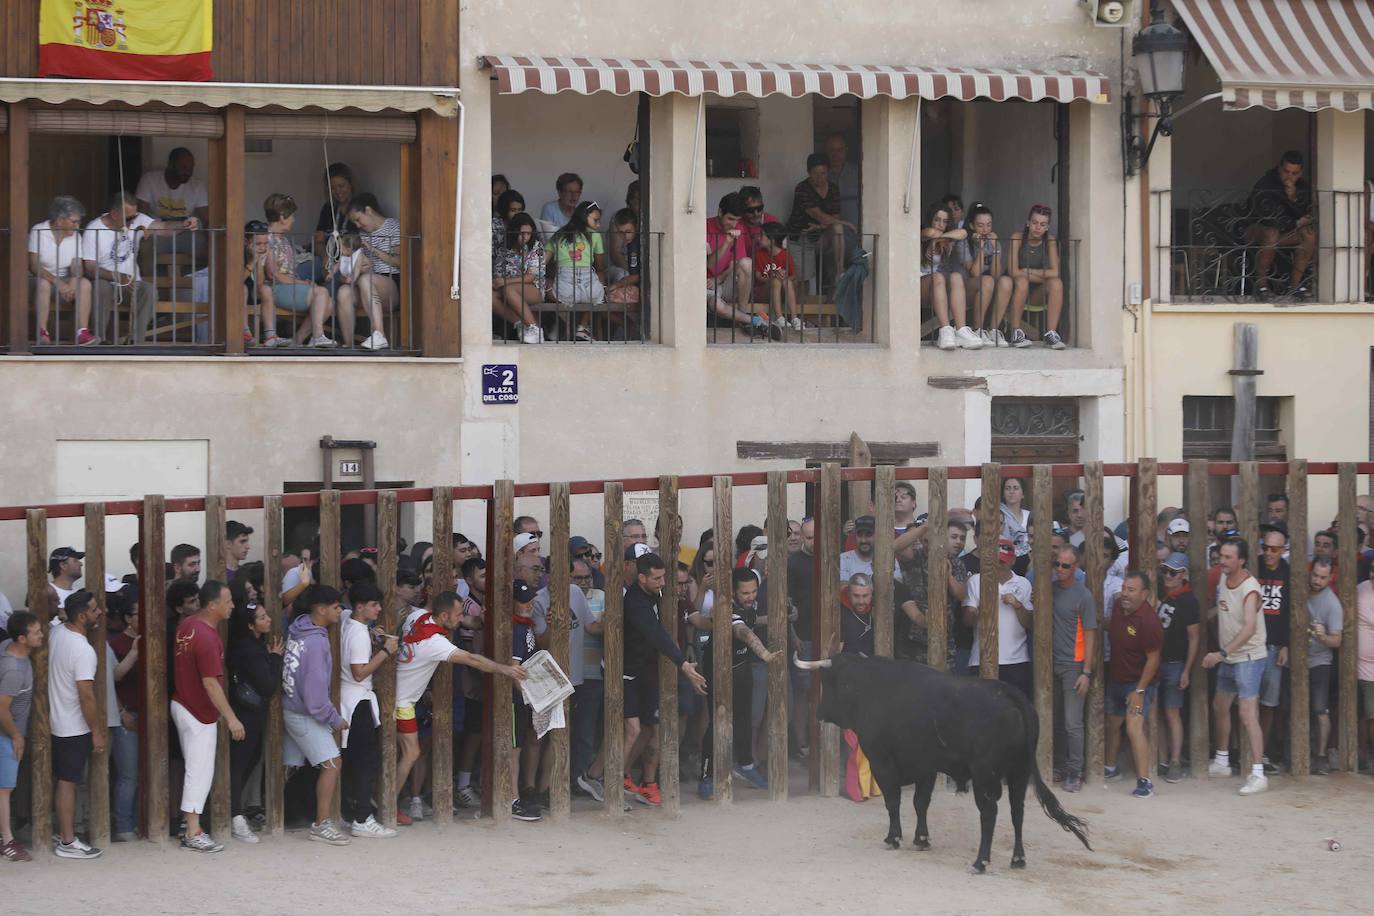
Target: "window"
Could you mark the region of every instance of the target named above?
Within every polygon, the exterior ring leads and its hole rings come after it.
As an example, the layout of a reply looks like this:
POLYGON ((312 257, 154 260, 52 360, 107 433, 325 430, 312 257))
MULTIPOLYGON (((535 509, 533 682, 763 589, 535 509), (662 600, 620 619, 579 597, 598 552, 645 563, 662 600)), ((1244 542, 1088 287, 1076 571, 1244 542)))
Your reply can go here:
POLYGON ((707 171, 708 178, 727 177, 756 178, 758 174, 760 127, 758 107, 708 107, 705 112, 707 171))
MULTIPOLYGON (((1185 459, 1199 458, 1216 461, 1230 460, 1235 414, 1234 398, 1227 396, 1188 396, 1183 399, 1183 455, 1185 459)), ((1281 436, 1280 411, 1281 397, 1259 397, 1257 401, 1255 440, 1255 460, 1286 461, 1286 449, 1281 436)))

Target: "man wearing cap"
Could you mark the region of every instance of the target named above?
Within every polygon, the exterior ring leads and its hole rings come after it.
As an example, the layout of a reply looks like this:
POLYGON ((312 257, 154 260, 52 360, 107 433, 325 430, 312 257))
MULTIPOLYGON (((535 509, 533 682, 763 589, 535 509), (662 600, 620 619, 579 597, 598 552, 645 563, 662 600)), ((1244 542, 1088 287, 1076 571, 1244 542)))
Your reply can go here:
MULTIPOLYGON (((76 591, 75 583, 83 577, 82 560, 86 554, 71 547, 59 547, 51 552, 48 567, 51 578, 50 589, 56 598, 56 606, 63 609, 67 598, 76 591)), ((45 609, 34 610, 46 619, 45 609)))
POLYGON ((571 560, 580 560, 586 563, 591 571, 593 581, 592 586, 596 589, 605 589, 604 577, 599 564, 600 557, 596 552, 595 547, 584 537, 579 535, 569 538, 569 555, 571 560))
MULTIPOLYGON (((1016 687, 1030 697, 1032 681, 1027 632, 1031 624, 1032 603, 1032 585, 1011 569, 1015 558, 1013 542, 1003 536, 998 542, 996 578, 998 582, 998 649, 999 679, 1016 687)), ((974 575, 967 580, 963 612, 964 622, 975 631, 970 656, 970 671, 977 675, 980 660, 979 603, 982 576, 974 575)))
POLYGON ((1160 598, 1157 613, 1164 632, 1160 680, 1161 692, 1160 701, 1167 723, 1169 738, 1169 761, 1165 776, 1166 782, 1177 783, 1182 779, 1181 757, 1183 738, 1182 709, 1185 705, 1191 672, 1199 650, 1201 628, 1198 601, 1189 586, 1189 559, 1184 553, 1174 552, 1160 564, 1160 598))
POLYGON ((1118 758, 1121 728, 1124 722, 1137 779, 1133 797, 1147 798, 1153 795, 1153 784, 1149 777, 1149 745, 1145 732, 1145 721, 1154 699, 1164 636, 1159 618, 1149 604, 1149 582, 1142 573, 1133 569, 1123 577, 1120 598, 1109 629, 1113 650, 1106 687, 1105 708, 1107 721, 1105 779, 1119 778, 1118 758))
POLYGON ((1166 540, 1171 553, 1187 554, 1190 540, 1190 522, 1185 518, 1176 516, 1168 525, 1166 531, 1166 540))
POLYGON ((839 577, 842 582, 848 582, 855 573, 864 573, 872 576, 876 524, 873 515, 864 515, 855 520, 854 532, 856 544, 855 549, 841 553, 839 565, 839 577))
MULTIPOLYGON (((1269 522, 1260 526, 1262 558, 1255 575, 1259 583, 1266 638, 1266 663, 1259 694, 1259 715, 1266 750, 1277 741, 1275 732, 1282 733, 1282 726, 1275 728, 1275 710, 1282 704, 1284 677, 1288 662, 1290 603, 1289 581, 1290 567, 1283 557, 1288 548, 1287 528, 1283 522, 1269 522)), ((1262 759, 1265 775, 1274 775, 1280 771, 1267 752, 1262 759)))
POLYGON ((1097 615, 1092 595, 1081 580, 1077 550, 1065 544, 1053 554, 1053 617, 1052 630, 1054 685, 1062 715, 1056 718, 1056 774, 1062 773, 1064 791, 1073 793, 1081 790, 1084 761, 1084 702, 1093 678, 1096 657, 1097 615))

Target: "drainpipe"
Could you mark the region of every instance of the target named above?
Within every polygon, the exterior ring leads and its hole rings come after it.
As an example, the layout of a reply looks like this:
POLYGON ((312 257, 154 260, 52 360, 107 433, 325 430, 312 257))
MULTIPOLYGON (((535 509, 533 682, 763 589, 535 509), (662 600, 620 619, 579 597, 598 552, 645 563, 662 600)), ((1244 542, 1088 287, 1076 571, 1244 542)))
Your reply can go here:
POLYGON ((454 237, 452 257, 452 280, 449 299, 457 301, 460 297, 460 249, 462 220, 461 219, 463 190, 463 167, 464 163, 466 118, 465 111, 461 98, 455 98, 459 115, 459 146, 456 179, 454 222, 454 237))

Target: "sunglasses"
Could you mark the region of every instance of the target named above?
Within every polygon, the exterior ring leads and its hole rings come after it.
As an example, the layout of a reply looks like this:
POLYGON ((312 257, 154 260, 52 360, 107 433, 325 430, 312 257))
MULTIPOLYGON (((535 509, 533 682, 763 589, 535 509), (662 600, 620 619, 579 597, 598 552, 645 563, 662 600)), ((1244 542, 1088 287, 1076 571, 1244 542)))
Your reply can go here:
POLYGON ((761 205, 756 207, 746 207, 744 212, 748 213, 755 214, 764 212, 764 207, 761 205))
POLYGON ((1054 568, 1066 570, 1074 568, 1075 564, 1069 563, 1056 562, 1053 564, 1054 568))
POLYGON ((535 529, 537 530, 530 532, 526 532, 531 534, 537 538, 542 539, 543 535, 543 531, 535 529))

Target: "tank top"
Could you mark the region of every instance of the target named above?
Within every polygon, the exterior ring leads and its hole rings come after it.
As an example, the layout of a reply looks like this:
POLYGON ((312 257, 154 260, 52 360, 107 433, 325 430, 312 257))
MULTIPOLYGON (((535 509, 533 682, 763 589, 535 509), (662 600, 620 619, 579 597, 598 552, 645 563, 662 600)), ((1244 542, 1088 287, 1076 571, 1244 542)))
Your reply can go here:
POLYGON ((1028 269, 1046 270, 1048 255, 1048 245, 1049 237, 1047 236, 1037 245, 1031 245, 1024 236, 1021 242, 1018 252, 1018 267, 1023 270, 1028 269))

